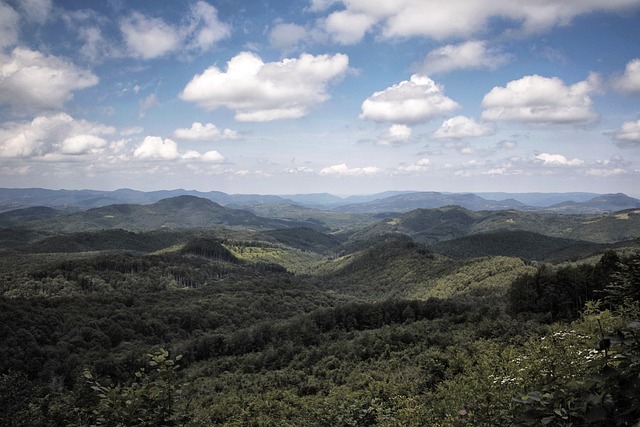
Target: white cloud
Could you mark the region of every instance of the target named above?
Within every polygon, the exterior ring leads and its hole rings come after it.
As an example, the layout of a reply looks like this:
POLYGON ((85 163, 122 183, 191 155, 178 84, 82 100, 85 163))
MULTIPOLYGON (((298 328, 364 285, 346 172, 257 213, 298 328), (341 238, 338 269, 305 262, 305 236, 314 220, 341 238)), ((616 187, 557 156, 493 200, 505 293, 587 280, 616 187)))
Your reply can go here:
POLYGON ((353 168, 349 168, 345 163, 326 167, 320 170, 320 175, 326 175, 349 176, 361 176, 374 175, 380 173, 381 171, 379 168, 371 166, 360 168, 359 167, 353 168))
POLYGON ((180 128, 175 130, 174 134, 177 138, 191 140, 201 140, 203 141, 208 140, 231 139, 239 139, 239 133, 228 128, 221 131, 218 127, 211 123, 203 124, 199 122, 194 122, 190 128, 180 128))
POLYGON ((64 113, 60 113, 52 116, 39 116, 26 123, 5 123, 0 129, 0 158, 36 158, 51 154, 69 154, 76 155, 89 153, 105 147, 107 142, 100 136, 113 134, 115 129, 108 126, 83 120, 77 120, 64 113))
POLYGON ((627 172, 625 169, 621 168, 605 169, 601 169, 591 168, 584 173, 588 176, 605 177, 616 176, 626 174, 627 172))
POLYGON ((130 17, 123 19, 120 23, 120 29, 123 34, 131 55, 145 59, 155 58, 176 50, 180 45, 180 36, 178 29, 158 18, 149 18, 135 11, 130 17))
POLYGON ((614 134, 614 138, 619 141, 626 143, 640 144, 640 120, 636 121, 630 121, 624 122, 619 130, 614 134))
POLYGON ((208 151, 204 153, 201 157, 201 160, 206 162, 215 163, 220 163, 224 162, 225 158, 217 151, 213 150, 212 151, 208 151))
POLYGON ((575 159, 570 160, 560 154, 556 154, 542 153, 534 157, 545 166, 579 166, 584 165, 585 162, 583 160, 575 159))
POLYGON ((143 132, 144 128, 140 126, 134 126, 132 127, 124 128, 119 131, 120 135, 125 136, 129 136, 139 134, 143 132))
POLYGON ((292 50, 297 48, 300 42, 304 40, 307 34, 306 29, 299 25, 291 23, 279 23, 270 31, 269 38, 270 45, 275 48, 284 51, 292 50))
POLYGON ((331 14, 324 23, 323 28, 331 37, 335 42, 346 45, 350 44, 354 44, 358 42, 363 38, 365 34, 376 22, 375 18, 363 13, 356 13, 349 11, 339 11, 331 14))
POLYGON ((30 20, 41 24, 47 21, 53 9, 53 5, 51 0, 20 0, 19 5, 24 12, 27 18, 30 20))
POLYGON ((404 124, 408 124, 425 122, 437 116, 448 113, 459 107, 459 104, 444 95, 442 87, 426 76, 414 74, 409 81, 403 81, 382 91, 376 92, 362 103, 360 118, 373 120, 379 122, 390 122, 404 124))
POLYGON ((441 126, 432 136, 439 139, 459 139, 492 135, 496 132, 495 125, 491 123, 478 123, 475 119, 464 116, 455 116, 455 117, 445 120, 441 126))
POLYGON ((508 169, 506 168, 495 168, 482 172, 482 174, 487 175, 499 176, 508 174, 508 169))
POLYGON ((640 92, 640 58, 632 60, 626 65, 624 74, 620 77, 614 81, 614 86, 619 90, 623 92, 627 92, 632 93, 640 92))
POLYGON ((169 139, 165 139, 155 136, 147 136, 144 140, 134 151, 133 155, 137 158, 147 160, 172 160, 177 159, 181 156, 178 152, 177 143, 169 139))
POLYGON ((496 49, 489 48, 486 41, 470 41, 455 45, 447 45, 429 52, 426 57, 420 69, 426 74, 433 74, 451 71, 457 69, 474 69, 478 68, 494 70, 510 61, 511 56, 503 53, 496 49))
POLYGON ((226 73, 215 67, 210 67, 201 74, 194 76, 180 95, 182 100, 194 102, 208 110, 225 107, 236 111, 235 119, 239 121, 254 121, 258 122, 306 116, 313 105, 323 102, 329 98, 326 87, 330 81, 344 75, 348 69, 348 57, 343 54, 314 56, 309 54, 303 54, 297 59, 285 59, 279 62, 264 63, 255 53, 243 52, 228 61, 226 73))
POLYGON ((19 15, 12 7, 0 1, 0 49, 14 45, 17 43, 19 34, 19 15))
POLYGON ((536 75, 526 76, 518 80, 511 81, 504 87, 495 87, 483 97, 482 104, 485 109, 481 117, 487 120, 509 120, 535 123, 562 124, 581 124, 593 122, 598 119, 598 115, 593 109, 593 105, 590 94, 599 90, 600 84, 597 75, 592 74, 587 80, 568 86, 560 79, 556 77, 549 78, 536 75))
POLYGON ((70 137, 63 140, 61 146, 61 153, 63 154, 78 155, 85 154, 91 151, 103 148, 107 145, 107 141, 104 139, 94 135, 81 134, 70 137))
POLYGON ((98 83, 98 78, 88 70, 82 69, 63 59, 53 56, 47 56, 39 52, 23 48, 15 48, 9 56, 0 55, 0 104, 10 105, 17 112, 37 112, 41 110, 51 110, 61 108, 65 102, 72 98, 73 91, 93 86, 98 83))
POLYGON ((295 168, 291 168, 287 170, 287 173, 294 174, 309 174, 314 173, 314 169, 308 167, 300 166, 295 168))
POLYGON ((198 151, 194 150, 188 150, 179 157, 184 160, 196 160, 201 158, 202 156, 198 151))
POLYGON ((178 149, 178 144, 174 141, 168 138, 164 139, 156 136, 146 136, 142 143, 137 146, 133 152, 133 156, 138 159, 145 160, 177 160, 194 161, 210 163, 221 163, 226 160, 218 151, 214 150, 208 151, 202 154, 195 150, 188 150, 182 153, 178 149))
MULTIPOLYGON (((465 38, 487 31, 491 26, 494 18, 499 18, 501 25, 505 25, 508 31, 512 31, 528 33, 544 31, 555 26, 567 25, 577 16, 597 11, 620 11, 637 5, 637 0, 612 0, 605 2, 598 0, 584 0, 577 2, 561 2, 535 1, 524 4, 507 0, 478 1, 474 0, 460 0, 444 2, 437 0, 408 0, 394 1, 343 0, 339 1, 313 1, 311 9, 318 11, 325 10, 330 4, 341 3, 345 9, 332 12, 327 19, 339 14, 350 16, 363 16, 362 21, 369 22, 367 30, 379 25, 382 37, 388 38, 422 36, 438 39, 453 38, 465 38)), ((335 37, 344 37, 346 32, 355 39, 357 35, 364 37, 364 30, 356 27, 350 32, 346 25, 324 28, 335 37)), ((353 24, 353 20, 344 19, 353 24)))
MULTIPOLYGON (((80 54, 86 58, 94 62, 99 62, 114 58, 119 58, 124 56, 124 49, 104 37, 102 29, 97 25, 85 25, 77 28, 78 35, 79 39, 83 41, 83 44, 79 51, 80 54)), ((75 25, 74 23, 69 25, 75 25)))
POLYGON ((183 38, 188 40, 187 49, 192 50, 206 51, 212 48, 218 42, 230 36, 231 30, 229 25, 219 21, 217 9, 205 1, 199 1, 191 7, 188 25, 180 29, 183 38))
POLYGON ((187 19, 183 20, 184 24, 180 26, 170 24, 159 18, 148 17, 138 12, 134 12, 128 17, 121 20, 120 29, 130 53, 132 56, 144 59, 152 59, 183 50, 187 52, 195 51, 202 52, 209 50, 219 41, 228 37, 231 33, 230 27, 218 19, 217 9, 204 1, 197 1, 191 8, 187 19))
POLYGON ((412 164, 399 166, 397 169, 398 172, 405 173, 409 173, 422 172, 428 170, 431 165, 431 161, 427 158, 423 158, 412 164))
POLYGON ((381 145, 394 145, 406 143, 411 141, 412 129, 408 126, 400 124, 394 124, 378 139, 377 143, 381 145))

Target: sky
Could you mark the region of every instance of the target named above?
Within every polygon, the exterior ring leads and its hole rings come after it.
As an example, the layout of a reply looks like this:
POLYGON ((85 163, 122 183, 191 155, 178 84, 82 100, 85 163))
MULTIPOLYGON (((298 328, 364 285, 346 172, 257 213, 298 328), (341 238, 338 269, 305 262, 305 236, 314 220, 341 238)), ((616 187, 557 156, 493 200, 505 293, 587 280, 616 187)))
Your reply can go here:
POLYGON ((109 189, 127 188, 141 190, 180 189, 247 194, 291 194, 327 192, 337 195, 371 194, 391 190, 458 192, 568 192, 623 193, 640 198, 640 0, 293 0, 153 0, 0 0, 0 188, 109 189))

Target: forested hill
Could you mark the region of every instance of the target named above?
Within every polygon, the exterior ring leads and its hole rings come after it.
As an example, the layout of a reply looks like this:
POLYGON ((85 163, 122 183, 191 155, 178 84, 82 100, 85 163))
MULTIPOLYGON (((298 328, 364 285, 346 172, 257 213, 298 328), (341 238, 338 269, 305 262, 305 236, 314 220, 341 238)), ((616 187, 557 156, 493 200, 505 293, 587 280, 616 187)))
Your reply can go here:
POLYGON ((564 238, 600 243, 612 243, 634 239, 640 236, 640 210, 623 211, 610 214, 588 215, 567 215, 517 211, 513 210, 503 211, 473 211, 454 206, 435 209, 417 209, 380 222, 373 226, 356 234, 360 238, 389 233, 398 233, 405 234, 417 241, 430 244, 440 241, 455 239, 475 234, 502 231, 526 231, 553 237, 564 238))
POLYGON ((45 229, 60 232, 82 231, 119 228, 134 231, 148 231, 164 228, 186 228, 209 227, 218 225, 265 228, 280 228, 294 226, 315 226, 310 223, 279 220, 259 217, 245 210, 227 208, 207 199, 191 196, 176 196, 147 205, 125 204, 116 204, 69 214, 63 214, 48 208, 36 208, 21 210, 29 215, 20 216, 11 211, 0 214, 0 226, 21 226, 36 229, 45 229))
POLYGON ((607 214, 575 215, 509 210, 474 211, 457 206, 375 214, 353 214, 272 202, 251 204, 252 213, 191 195, 178 195, 147 204, 116 204, 82 211, 37 207, 0 213, 0 426, 22 427, 93 426, 254 426, 359 427, 432 426, 436 427, 565 425, 597 427, 637 425, 640 420, 640 232, 640 210, 634 209, 607 214))

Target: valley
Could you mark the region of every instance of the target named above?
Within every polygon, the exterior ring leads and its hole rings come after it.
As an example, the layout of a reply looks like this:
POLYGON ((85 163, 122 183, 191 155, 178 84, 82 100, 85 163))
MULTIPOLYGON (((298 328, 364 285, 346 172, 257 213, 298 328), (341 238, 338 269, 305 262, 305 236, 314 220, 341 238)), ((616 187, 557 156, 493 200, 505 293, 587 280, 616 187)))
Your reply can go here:
POLYGON ((640 338, 640 201, 624 195, 573 194, 564 200, 553 194, 507 195, 499 201, 477 195, 398 192, 355 198, 339 198, 330 195, 256 196, 175 192, 11 190, 0 190, 0 317, 0 425, 371 426, 632 425, 640 420, 640 338))

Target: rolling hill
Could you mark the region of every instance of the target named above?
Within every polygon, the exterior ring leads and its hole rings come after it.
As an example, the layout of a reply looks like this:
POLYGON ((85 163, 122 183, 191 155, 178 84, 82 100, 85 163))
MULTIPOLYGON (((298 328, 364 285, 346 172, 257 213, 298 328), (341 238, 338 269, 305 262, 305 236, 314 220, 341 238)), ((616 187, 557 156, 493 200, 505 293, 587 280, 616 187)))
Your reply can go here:
POLYGON ((158 201, 149 205, 123 204, 116 204, 61 216, 57 216, 48 220, 32 221, 26 221, 18 225, 28 226, 37 229, 44 229, 60 232, 71 232, 110 229, 120 229, 132 231, 149 231, 159 229, 195 228, 219 226, 233 226, 255 228, 282 228, 309 225, 306 223, 264 218, 259 217, 247 211, 227 208, 209 200, 193 196, 178 196, 158 201))
POLYGON ((8 228, 18 226, 28 222, 39 221, 48 221, 59 217, 65 215, 63 211, 49 207, 41 206, 36 207, 17 209, 0 213, 0 227, 8 228))
POLYGON ((488 200, 476 195, 470 193, 466 194, 447 194, 436 192, 414 192, 406 194, 400 194, 368 202, 346 205, 335 208, 336 211, 342 212, 365 213, 400 212, 406 212, 420 208, 424 209, 439 208, 445 206, 458 206, 473 210, 484 210, 513 209, 525 207, 525 205, 515 200, 511 199, 499 201, 488 200))
POLYGON ((468 235, 501 231, 527 231, 553 237, 580 240, 596 243, 612 243, 637 239, 640 235, 640 210, 632 210, 609 214, 589 215, 571 215, 549 214, 511 210, 497 211, 473 211, 459 207, 444 207, 436 209, 417 209, 379 223, 365 230, 355 234, 353 238, 364 238, 391 233, 406 234, 416 241, 428 244, 464 237, 468 235))
POLYGON ((263 234, 270 236, 278 242, 291 247, 301 250, 314 252, 323 254, 328 253, 336 248, 344 241, 335 236, 319 232, 310 228, 297 227, 295 228, 269 230, 263 234))
POLYGON ((570 201, 564 202, 550 206, 546 210, 557 213, 574 214, 583 214, 587 213, 592 214, 605 213, 633 209, 640 209, 640 200, 628 196, 624 194, 619 193, 617 194, 609 194, 598 196, 582 202, 576 202, 570 201))
POLYGON ((546 236, 536 233, 525 231, 500 231, 492 233, 481 233, 436 243, 429 247, 433 251, 453 258, 464 259, 492 256, 503 256, 516 257, 529 260, 555 262, 582 258, 607 249, 610 245, 546 236))
POLYGON ((493 210, 514 209, 528 211, 544 211, 560 213, 590 214, 640 208, 640 200, 621 194, 569 193, 454 193, 403 191, 388 191, 367 195, 357 195, 341 197, 325 193, 285 195, 239 194, 228 194, 218 191, 203 192, 194 190, 175 189, 144 192, 130 189, 120 189, 112 191, 84 190, 51 190, 39 188, 14 189, 0 188, 0 212, 30 207, 41 206, 53 207, 65 210, 84 210, 116 204, 151 204, 163 199, 181 196, 193 196, 210 200, 224 206, 243 209, 256 206, 277 205, 303 206, 325 211, 374 214, 388 212, 405 212, 419 208, 436 208, 451 205, 456 205, 472 210, 493 210))
POLYGON ((151 252, 159 250, 181 241, 181 237, 175 233, 167 233, 159 231, 140 233, 119 229, 107 230, 88 231, 63 234, 48 237, 19 248, 23 251, 37 253, 63 253, 105 251, 118 251, 151 252))

